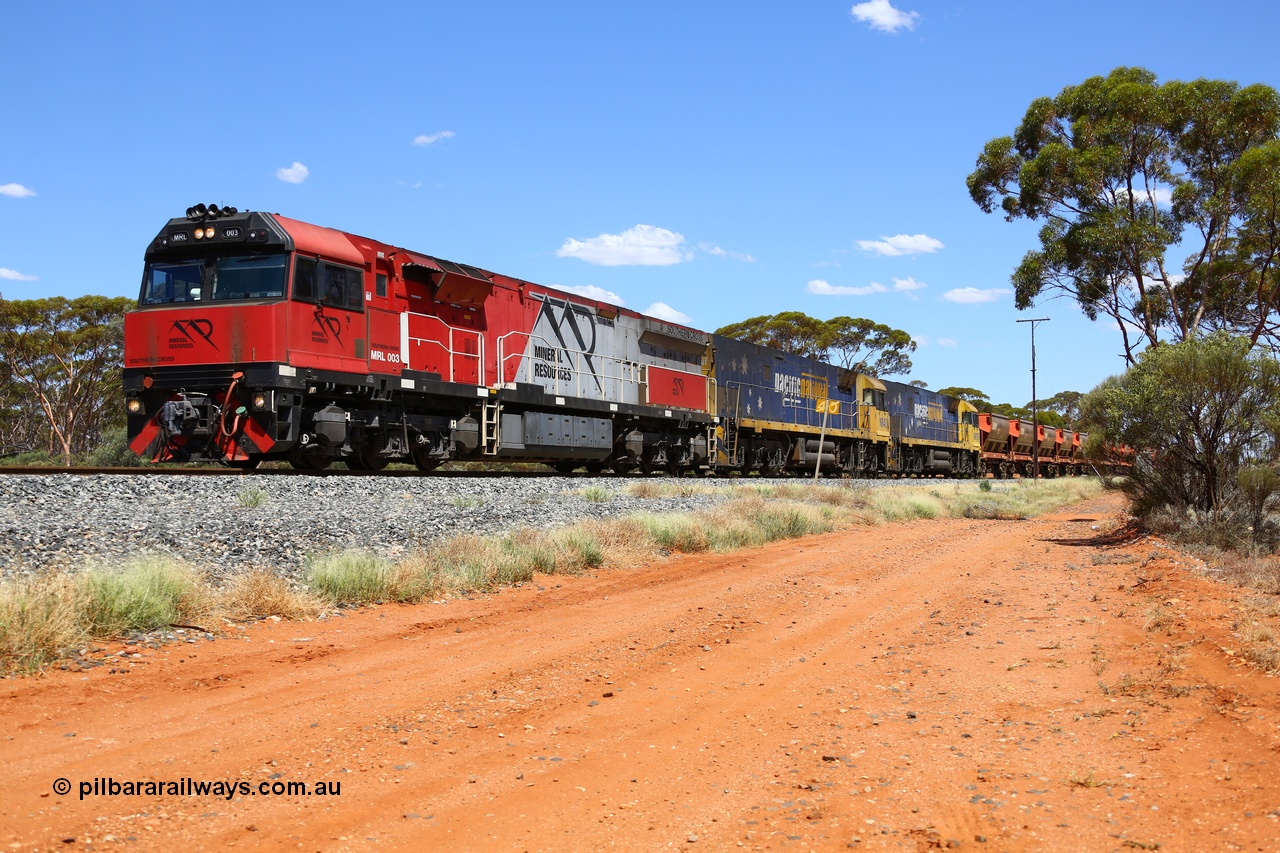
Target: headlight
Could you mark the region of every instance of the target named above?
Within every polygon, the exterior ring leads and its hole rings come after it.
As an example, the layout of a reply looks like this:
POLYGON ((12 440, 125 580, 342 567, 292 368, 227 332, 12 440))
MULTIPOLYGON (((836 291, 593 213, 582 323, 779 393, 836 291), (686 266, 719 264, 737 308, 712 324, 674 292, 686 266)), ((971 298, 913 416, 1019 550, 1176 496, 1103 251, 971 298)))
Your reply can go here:
POLYGON ((126 403, 127 412, 131 415, 143 414, 143 405, 140 399, 136 398, 129 398, 126 403))
POLYGON ((260 392, 253 395, 252 402, 253 408, 259 410, 265 409, 268 405, 268 396, 264 393, 260 392))

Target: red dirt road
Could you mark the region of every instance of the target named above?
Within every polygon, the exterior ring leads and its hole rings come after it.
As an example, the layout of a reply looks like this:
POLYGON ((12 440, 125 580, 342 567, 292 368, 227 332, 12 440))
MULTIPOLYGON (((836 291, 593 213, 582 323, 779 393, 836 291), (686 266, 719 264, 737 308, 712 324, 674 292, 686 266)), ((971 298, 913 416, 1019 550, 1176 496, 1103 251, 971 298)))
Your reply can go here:
POLYGON ((1071 850, 1280 850, 1280 684, 1240 662, 1231 622, 1245 594, 1193 577, 1182 558, 1149 540, 1106 547, 1092 528, 1120 512, 1110 495, 1035 522, 927 521, 850 530, 736 554, 674 558, 639 569, 574 579, 552 578, 493 596, 435 604, 375 607, 318 623, 263 623, 230 633, 242 639, 165 646, 112 675, 107 667, 0 685, 0 849, 584 850, 854 849, 1071 850), (80 796, 81 784, 108 778, 116 782, 245 781, 245 795, 80 796), (257 786, 290 781, 340 783, 340 794, 270 796, 257 786), (1158 604, 1170 624, 1146 631, 1149 611, 1158 604), (59 777, 72 783, 66 796, 51 789, 59 777))

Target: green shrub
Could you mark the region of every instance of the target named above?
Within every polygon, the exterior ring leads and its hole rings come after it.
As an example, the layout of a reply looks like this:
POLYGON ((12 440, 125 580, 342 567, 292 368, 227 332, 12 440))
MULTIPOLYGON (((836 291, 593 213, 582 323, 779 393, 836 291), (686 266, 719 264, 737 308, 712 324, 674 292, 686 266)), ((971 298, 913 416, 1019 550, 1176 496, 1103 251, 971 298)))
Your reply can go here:
POLYGON ((106 431, 97 445, 93 450, 84 455, 82 462, 87 467, 140 467, 144 461, 129 448, 127 441, 127 430, 123 427, 106 431))
POLYGON ((587 531, 573 528, 567 528, 556 532, 553 538, 556 548, 555 572, 574 575, 598 568, 605 563, 605 551, 596 537, 587 531))
POLYGON ((261 506, 267 499, 267 492, 263 489, 257 486, 251 485, 246 485, 239 490, 237 496, 237 506, 241 508, 255 508, 261 506))
POLYGON ((662 514, 642 513, 636 517, 655 546, 659 549, 672 552, 693 553, 706 551, 709 546, 706 532, 702 520, 696 516, 673 514, 662 514))
POLYGON ((129 630, 149 631, 175 624, 189 624, 203 620, 212 609, 213 599, 211 589, 186 564, 158 556, 137 557, 118 569, 92 569, 79 577, 84 599, 83 620, 88 631, 96 636, 113 635, 129 630))
POLYGON ((43 451, 27 451, 0 459, 0 465, 16 467, 56 467, 61 465, 61 460, 53 457, 43 451))
POLYGON ((313 559, 308 567, 307 578, 309 586, 325 599, 332 602, 354 602, 365 603, 383 600, 390 598, 391 584, 391 567, 386 561, 371 552, 360 550, 348 550, 321 556, 313 559))

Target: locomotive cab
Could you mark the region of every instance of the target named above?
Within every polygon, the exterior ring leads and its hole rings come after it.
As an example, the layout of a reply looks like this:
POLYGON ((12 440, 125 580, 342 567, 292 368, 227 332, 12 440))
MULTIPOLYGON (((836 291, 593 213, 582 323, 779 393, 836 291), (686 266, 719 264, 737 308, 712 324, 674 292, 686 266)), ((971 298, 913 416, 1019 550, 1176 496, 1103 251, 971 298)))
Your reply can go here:
MULTIPOLYGON (((299 407, 303 399, 296 364, 303 363, 367 373, 363 257, 348 240, 335 240, 328 232, 268 214, 202 207, 189 209, 187 217, 170 220, 148 247, 137 309, 125 315, 125 387, 130 445, 134 451, 155 461, 209 459, 250 466, 267 455, 285 453, 302 437, 299 407)), ((338 425, 312 413, 307 419, 325 427, 316 431, 321 439, 343 442, 338 425)))

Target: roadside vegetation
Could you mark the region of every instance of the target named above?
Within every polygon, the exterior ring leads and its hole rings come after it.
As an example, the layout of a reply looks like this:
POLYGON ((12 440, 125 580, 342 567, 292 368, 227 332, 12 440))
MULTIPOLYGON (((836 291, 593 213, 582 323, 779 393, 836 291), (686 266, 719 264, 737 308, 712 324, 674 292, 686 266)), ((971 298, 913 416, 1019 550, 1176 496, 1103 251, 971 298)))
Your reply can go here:
MULTIPOLYGON (((88 567, 76 574, 55 573, 0 584, 0 671, 38 672, 97 639, 178 627, 215 632, 228 622, 266 617, 300 620, 313 619, 336 605, 413 602, 488 591, 532 581, 536 575, 577 575, 603 568, 629 568, 675 553, 726 552, 853 526, 938 517, 1021 518, 1096 495, 1101 487, 1094 479, 1077 478, 1037 483, 939 483, 910 488, 877 489, 852 481, 836 486, 780 482, 715 487, 679 481, 642 481, 623 487, 631 494, 653 497, 713 492, 725 498, 714 505, 691 513, 643 513, 546 530, 526 528, 496 536, 460 535, 425 546, 395 561, 368 550, 345 550, 315 557, 298 583, 266 571, 247 572, 219 585, 183 562, 151 554, 114 567, 88 567)), ((596 502, 602 497, 594 492, 583 498, 596 502)))

